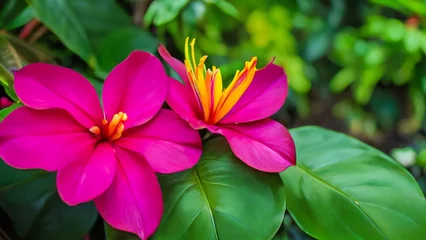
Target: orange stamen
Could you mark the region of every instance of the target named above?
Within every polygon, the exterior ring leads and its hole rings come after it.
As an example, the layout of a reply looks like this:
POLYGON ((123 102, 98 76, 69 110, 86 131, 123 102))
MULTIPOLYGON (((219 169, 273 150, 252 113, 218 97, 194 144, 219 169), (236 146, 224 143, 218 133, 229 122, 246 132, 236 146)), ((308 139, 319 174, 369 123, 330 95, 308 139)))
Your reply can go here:
POLYGON ((248 62, 245 63, 245 67, 241 71, 237 71, 234 78, 228 87, 224 89, 220 69, 213 66, 212 69, 206 69, 205 62, 208 56, 203 56, 197 65, 195 58, 195 39, 193 39, 189 45, 189 38, 187 38, 185 44, 185 58, 184 62, 186 67, 189 81, 192 89, 198 100, 203 116, 205 122, 212 124, 219 122, 235 105, 245 92, 253 80, 256 70, 257 58, 255 57, 248 62), (188 44, 191 48, 191 53, 190 55, 188 44))
POLYGON ((101 133, 100 128, 98 126, 94 126, 90 128, 89 131, 97 135, 100 135, 101 133))
POLYGON ((120 112, 117 114, 113 115, 113 116, 110 123, 105 119, 102 120, 102 127, 94 126, 89 129, 89 131, 93 133, 99 137, 109 141, 113 141, 119 139, 121 136, 124 130, 124 122, 127 121, 128 117, 126 113, 120 112))

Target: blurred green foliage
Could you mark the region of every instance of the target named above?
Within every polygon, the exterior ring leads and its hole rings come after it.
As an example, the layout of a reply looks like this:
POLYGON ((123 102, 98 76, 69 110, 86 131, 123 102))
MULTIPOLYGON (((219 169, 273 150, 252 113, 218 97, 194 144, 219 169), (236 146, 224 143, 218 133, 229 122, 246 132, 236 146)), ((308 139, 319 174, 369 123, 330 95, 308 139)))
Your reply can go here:
MULTIPOLYGON (((276 114, 278 120, 298 125, 313 123, 341 130, 335 122, 342 122, 349 133, 378 145, 386 147, 384 142, 389 134, 412 138, 423 132, 422 139, 426 130, 426 0, 396 1, 379 0, 361 1, 337 0, 267 0, 263 1, 249 0, 121 0, 10 0, 0 3, 0 82, 13 100, 18 100, 12 88, 11 71, 31 62, 54 62, 74 68, 89 78, 99 88, 99 83, 113 67, 135 49, 144 50, 156 54, 159 43, 165 44, 174 55, 182 58, 184 42, 187 36, 197 38, 196 50, 198 55, 208 54, 207 64, 221 67, 225 83, 230 81, 235 71, 243 66, 243 62, 254 56, 259 57, 259 68, 272 61, 286 69, 290 87, 289 97, 283 111, 276 114)), ((418 145, 417 140, 407 143, 418 145)), ((173 77, 178 75, 170 71, 173 77)))
MULTIPOLYGON (((4 91, 13 101, 19 101, 13 89, 13 71, 31 62, 43 62, 56 63, 75 69, 90 79, 99 93, 106 74, 133 50, 138 49, 157 54, 157 48, 161 42, 176 56, 182 59, 185 37, 197 38, 196 53, 209 55, 206 65, 214 65, 221 68, 225 83, 230 81, 236 70, 242 68, 244 62, 257 55, 260 69, 272 60, 285 69, 290 87, 289 96, 283 110, 276 114, 276 119, 290 126, 317 124, 338 130, 344 130, 387 151, 393 149, 392 156, 411 170, 416 179, 426 187, 425 173, 426 161, 426 0, 354 0, 145 0, 6 0, 0 2, 0 84, 4 87, 4 91)), ((307 239, 291 227, 283 225, 283 229, 289 230, 293 239, 307 239)), ((0 111, 1 118, 21 103, 17 102, 9 108, 0 111)), ((171 76, 178 76, 171 70, 171 76)), ((288 239, 284 233, 282 239, 288 239)))
POLYGON ((426 62, 424 57, 426 53, 425 7, 426 3, 422 0, 410 2, 398 1, 372 1, 368 2, 336 0, 331 1, 309 0, 287 1, 245 1, 237 0, 232 2, 220 1, 155 1, 149 6, 145 19, 145 27, 155 27, 158 39, 173 45, 182 52, 184 38, 188 36, 197 37, 199 53, 208 54, 211 65, 220 65, 225 76, 231 76, 236 69, 240 68, 242 59, 248 59, 254 55, 260 56, 260 64, 264 65, 275 57, 275 63, 285 68, 292 91, 290 101, 302 118, 310 117, 310 95, 319 95, 321 100, 330 95, 345 95, 343 102, 333 103, 335 116, 346 121, 351 133, 372 137, 381 131, 388 132, 397 129, 399 133, 411 135, 423 129, 426 109, 426 62), (351 112, 358 112, 358 117, 353 119, 351 112), (390 91, 397 89, 397 94, 390 91))
MULTIPOLYGON (((18 68, 17 55, 24 63, 55 59, 102 80, 111 69, 134 49, 146 50, 155 54, 159 43, 167 44, 178 55, 182 55, 184 40, 188 36, 197 38, 197 52, 209 55, 208 64, 220 66, 227 81, 242 64, 252 56, 259 56, 259 67, 263 66, 273 59, 275 63, 285 68, 291 89, 290 98, 286 107, 295 109, 300 118, 309 118, 312 114, 312 95, 321 101, 337 95, 340 101, 332 101, 334 116, 345 121, 351 133, 369 137, 396 129, 399 133, 411 135, 425 128, 426 61, 425 0, 416 0, 411 2, 372 0, 368 2, 339 0, 326 1, 316 0, 294 0, 274 1, 236 0, 232 1, 220 0, 157 0, 153 1, 141 0, 122 1, 106 0, 56 0, 11 0, 3 3, 0 13, 1 43, 4 65, 10 68, 18 68), (48 34, 40 40, 27 35, 43 35, 34 26, 34 18, 55 35, 48 34), (31 43, 42 44, 42 49, 52 52, 44 56, 38 48, 27 48, 25 38, 31 43), (73 52, 88 65, 74 65, 69 59, 73 52), (49 49, 48 44, 59 40, 67 49, 49 49), (13 37, 13 33, 19 33, 19 38, 13 37)), ((2 74, 2 82, 8 90, 10 83, 6 84, 7 75, 2 74)))

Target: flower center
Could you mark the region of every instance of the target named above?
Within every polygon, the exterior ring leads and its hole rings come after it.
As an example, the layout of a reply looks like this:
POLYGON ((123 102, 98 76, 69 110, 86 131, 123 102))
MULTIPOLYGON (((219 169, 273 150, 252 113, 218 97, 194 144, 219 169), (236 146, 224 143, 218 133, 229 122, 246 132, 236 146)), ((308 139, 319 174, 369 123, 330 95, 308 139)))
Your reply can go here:
POLYGON ((100 138, 111 142, 120 138, 123 132, 124 128, 124 123, 128 118, 127 114, 122 112, 117 113, 119 114, 115 114, 110 122, 104 119, 102 121, 103 126, 102 127, 94 126, 89 129, 91 132, 100 137, 100 138))
POLYGON ((253 80, 256 70, 257 58, 253 57, 250 61, 245 63, 245 67, 241 71, 237 70, 232 82, 224 90, 220 69, 213 66, 212 69, 206 69, 204 62, 207 58, 206 54, 201 58, 198 64, 196 64, 194 51, 195 39, 193 39, 190 45, 191 47, 191 60, 190 58, 188 46, 188 37, 185 44, 185 58, 184 62, 186 67, 188 78, 192 89, 198 100, 199 107, 202 111, 203 117, 206 123, 214 124, 221 120, 235 105, 245 92, 253 80))

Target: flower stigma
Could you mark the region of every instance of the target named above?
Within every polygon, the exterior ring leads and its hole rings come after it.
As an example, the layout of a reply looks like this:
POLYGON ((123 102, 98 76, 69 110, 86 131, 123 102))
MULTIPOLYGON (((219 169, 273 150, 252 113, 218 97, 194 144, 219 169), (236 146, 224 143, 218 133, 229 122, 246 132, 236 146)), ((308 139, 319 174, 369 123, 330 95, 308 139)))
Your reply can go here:
POLYGON ((89 129, 89 131, 93 133, 102 139, 106 140, 111 142, 120 138, 124 130, 124 122, 127 121, 128 117, 126 113, 120 112, 118 113, 113 116, 111 121, 109 122, 105 119, 102 120, 102 127, 94 126, 89 129))
POLYGON ((219 68, 212 66, 212 68, 206 69, 205 62, 208 56, 206 54, 200 59, 198 65, 195 59, 195 52, 194 48, 195 44, 195 38, 188 45, 189 39, 187 37, 185 44, 185 58, 184 62, 188 77, 189 83, 197 99, 205 122, 211 124, 215 124, 228 114, 245 92, 251 83, 256 72, 257 57, 253 57, 250 61, 246 62, 244 68, 241 70, 237 70, 233 79, 229 85, 225 88, 223 86, 222 76, 219 68), (189 45, 190 45, 192 51, 189 51, 189 45))

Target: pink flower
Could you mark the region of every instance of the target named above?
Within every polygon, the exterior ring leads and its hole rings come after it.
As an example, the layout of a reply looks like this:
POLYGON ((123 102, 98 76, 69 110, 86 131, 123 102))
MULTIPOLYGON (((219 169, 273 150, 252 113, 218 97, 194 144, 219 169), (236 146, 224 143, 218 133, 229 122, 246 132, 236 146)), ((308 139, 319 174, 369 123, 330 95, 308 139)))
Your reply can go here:
POLYGON ((162 194, 155 172, 164 173, 176 172, 192 167, 198 160, 201 154, 201 142, 198 133, 172 111, 161 109, 168 90, 168 78, 159 60, 151 54, 135 50, 130 56, 114 68, 105 81, 102 94, 103 111, 94 88, 85 78, 75 71, 61 67, 42 63, 30 64, 15 73, 15 88, 18 96, 26 106, 16 109, 0 123, 0 157, 8 164, 16 168, 27 169, 43 169, 49 171, 57 171, 57 186, 59 194, 63 201, 70 205, 74 205, 93 200, 100 214, 109 224, 118 229, 134 233, 143 239, 147 239, 159 225, 163 209, 162 194))
POLYGON ((185 59, 184 63, 172 57, 164 47, 160 46, 159 53, 180 76, 184 84, 172 79, 170 89, 166 100, 172 109, 188 122, 193 128, 198 129, 206 128, 213 133, 221 134, 227 139, 234 154, 248 165, 256 169, 267 172, 281 172, 296 162, 295 146, 292 137, 284 126, 268 118, 282 107, 287 96, 288 86, 286 76, 282 68, 271 63, 260 70, 256 69, 257 57, 246 63, 243 70, 237 71, 234 78, 228 87, 224 88, 220 69, 215 67, 206 70, 204 63, 208 56, 203 56, 197 65, 194 54, 195 38, 191 44, 191 58, 188 49, 188 38, 185 47, 185 59))

